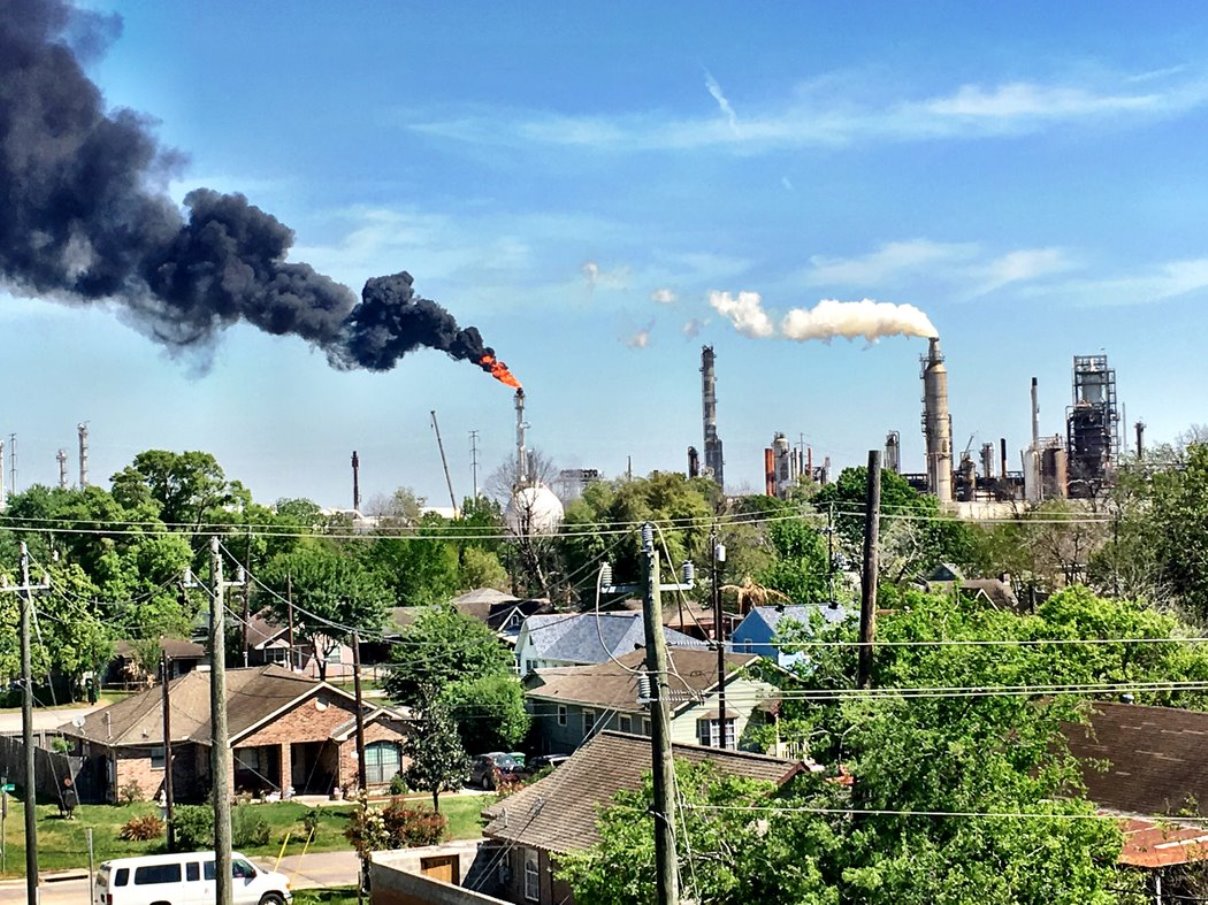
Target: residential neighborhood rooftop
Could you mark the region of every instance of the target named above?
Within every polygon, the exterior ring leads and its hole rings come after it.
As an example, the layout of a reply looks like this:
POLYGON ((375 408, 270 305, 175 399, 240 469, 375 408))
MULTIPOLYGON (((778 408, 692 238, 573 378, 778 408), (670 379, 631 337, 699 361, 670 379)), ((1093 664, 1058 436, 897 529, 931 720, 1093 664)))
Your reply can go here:
MULTIPOLYGON (((485 810, 483 815, 490 819, 483 832, 486 836, 548 851, 565 852, 586 848, 601 840, 596 826, 601 809, 607 806, 619 791, 640 789, 643 776, 651 770, 651 751, 649 738, 606 731, 593 738, 551 774, 485 810)), ((672 753, 677 759, 697 763, 710 762, 725 774, 781 784, 796 774, 798 765, 789 760, 715 748, 674 744, 672 753)))
MULTIPOLYGON (((585 666, 539 669, 529 681, 527 695, 532 698, 569 702, 624 712, 641 712, 644 706, 639 703, 638 674, 645 661, 645 651, 637 650, 611 661, 585 666)), ((717 651, 699 648, 672 648, 668 650, 670 672, 669 681, 673 709, 696 700, 718 684, 717 651)), ((727 676, 759 659, 754 654, 725 654, 727 676)))
MULTIPOLYGON (((645 638, 642 614, 627 612, 615 613, 592 613, 535 615, 528 617, 524 630, 530 642, 536 659, 584 663, 598 662, 612 656, 622 656, 644 646, 645 638)), ((703 648, 703 642, 670 628, 664 630, 668 646, 703 648)))

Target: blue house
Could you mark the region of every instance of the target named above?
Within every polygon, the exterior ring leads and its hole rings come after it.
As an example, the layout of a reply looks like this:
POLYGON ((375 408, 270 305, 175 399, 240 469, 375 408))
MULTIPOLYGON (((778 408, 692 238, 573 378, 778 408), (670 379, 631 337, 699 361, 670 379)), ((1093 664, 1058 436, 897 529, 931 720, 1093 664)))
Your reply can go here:
POLYGON ((783 667, 788 667, 807 656, 804 652, 785 653, 778 645, 779 634, 787 621, 805 626, 808 634, 812 634, 819 626, 840 624, 847 619, 847 611, 837 603, 830 604, 763 606, 753 607, 734 631, 731 640, 734 653, 755 653, 783 667))

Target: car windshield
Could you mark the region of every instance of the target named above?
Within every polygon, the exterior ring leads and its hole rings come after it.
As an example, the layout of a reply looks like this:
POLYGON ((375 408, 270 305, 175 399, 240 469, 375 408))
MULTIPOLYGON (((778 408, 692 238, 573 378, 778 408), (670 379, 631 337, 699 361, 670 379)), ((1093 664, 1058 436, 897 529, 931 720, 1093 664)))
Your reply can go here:
POLYGON ((514 758, 509 755, 501 755, 495 758, 495 764, 499 767, 513 767, 518 765, 518 763, 514 758))

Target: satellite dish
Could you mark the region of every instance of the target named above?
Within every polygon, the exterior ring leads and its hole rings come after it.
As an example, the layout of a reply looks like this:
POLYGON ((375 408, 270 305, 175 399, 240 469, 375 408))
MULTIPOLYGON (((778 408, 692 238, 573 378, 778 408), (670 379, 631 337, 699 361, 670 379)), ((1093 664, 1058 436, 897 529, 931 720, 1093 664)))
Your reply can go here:
POLYGON ((72 719, 72 725, 78 728, 83 728, 85 721, 83 716, 78 715, 72 719))

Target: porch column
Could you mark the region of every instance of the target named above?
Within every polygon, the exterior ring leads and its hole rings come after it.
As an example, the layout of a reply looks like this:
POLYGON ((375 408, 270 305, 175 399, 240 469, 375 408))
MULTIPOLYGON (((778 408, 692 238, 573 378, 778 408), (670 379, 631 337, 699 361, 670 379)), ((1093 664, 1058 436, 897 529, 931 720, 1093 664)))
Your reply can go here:
POLYGON ((292 758, 291 743, 287 741, 280 744, 280 752, 279 763, 280 761, 279 780, 283 800, 292 783, 292 758))

